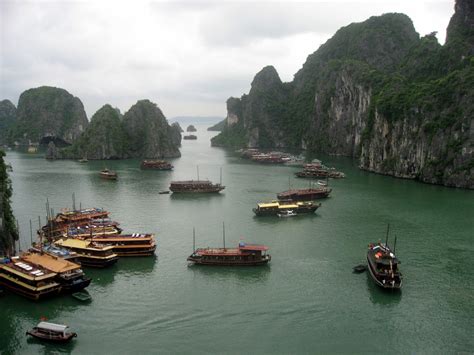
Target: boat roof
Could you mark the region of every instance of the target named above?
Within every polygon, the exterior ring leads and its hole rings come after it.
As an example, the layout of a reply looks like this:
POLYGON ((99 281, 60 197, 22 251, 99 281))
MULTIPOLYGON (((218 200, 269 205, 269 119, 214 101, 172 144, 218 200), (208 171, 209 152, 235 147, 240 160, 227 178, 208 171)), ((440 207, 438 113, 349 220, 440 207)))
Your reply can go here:
POLYGON ((22 255, 22 259, 24 260, 41 266, 56 273, 61 273, 78 269, 81 267, 79 265, 63 259, 47 254, 30 253, 22 255))
POLYGON ((48 322, 40 321, 42 322, 38 323, 37 328, 46 329, 44 330, 49 330, 57 332, 64 332, 68 327, 67 325, 57 324, 48 322))
POLYGON ((241 250, 256 251, 254 250, 261 251, 265 251, 269 250, 269 247, 262 245, 252 244, 240 243, 239 245, 239 249, 241 250))
POLYGON ((99 248, 95 246, 91 246, 91 245, 90 241, 78 239, 70 238, 66 239, 60 239, 54 243, 67 247, 86 249, 89 249, 94 250, 101 249, 105 250, 109 249, 113 249, 113 247, 111 246, 103 246, 99 248))
POLYGON ((256 204, 260 208, 269 208, 271 207, 288 209, 289 208, 297 208, 300 206, 313 204, 309 201, 293 201, 289 202, 279 201, 274 201, 270 202, 266 202, 256 204))

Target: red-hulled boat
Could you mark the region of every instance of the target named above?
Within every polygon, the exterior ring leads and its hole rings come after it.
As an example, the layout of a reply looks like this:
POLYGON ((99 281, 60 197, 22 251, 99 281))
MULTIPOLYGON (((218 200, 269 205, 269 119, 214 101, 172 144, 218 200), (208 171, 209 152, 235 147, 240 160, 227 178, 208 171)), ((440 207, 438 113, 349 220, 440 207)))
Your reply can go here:
POLYGON ((223 266, 250 266, 265 265, 271 260, 271 256, 266 252, 270 249, 264 245, 247 244, 241 241, 237 247, 238 248, 198 248, 186 259, 190 262, 193 262, 194 264, 223 266))
POLYGON ((206 180, 190 180, 186 181, 172 181, 169 188, 173 193, 217 193, 226 188, 219 183, 215 183, 215 184, 210 181, 206 180))
POLYGON ((317 199, 327 198, 333 189, 326 187, 312 187, 314 188, 300 189, 292 189, 278 193, 276 197, 280 200, 308 201, 311 201, 317 199))

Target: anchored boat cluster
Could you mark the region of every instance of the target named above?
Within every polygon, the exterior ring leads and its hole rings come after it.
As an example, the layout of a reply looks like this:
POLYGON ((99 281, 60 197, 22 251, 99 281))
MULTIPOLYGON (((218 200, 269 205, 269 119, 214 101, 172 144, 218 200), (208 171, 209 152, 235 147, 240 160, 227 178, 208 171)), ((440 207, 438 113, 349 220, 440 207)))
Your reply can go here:
POLYGON ((104 268, 115 264, 120 257, 151 256, 155 254, 156 246, 153 234, 122 234, 118 222, 112 221, 109 217, 109 212, 99 208, 91 208, 70 211, 66 210, 53 216, 48 212, 48 222, 38 230, 39 243, 34 243, 29 250, 11 258, 5 258, 0 265, 0 284, 13 292, 34 300, 39 300, 53 295, 74 293, 80 291, 89 286, 91 279, 85 276, 82 267, 104 268))

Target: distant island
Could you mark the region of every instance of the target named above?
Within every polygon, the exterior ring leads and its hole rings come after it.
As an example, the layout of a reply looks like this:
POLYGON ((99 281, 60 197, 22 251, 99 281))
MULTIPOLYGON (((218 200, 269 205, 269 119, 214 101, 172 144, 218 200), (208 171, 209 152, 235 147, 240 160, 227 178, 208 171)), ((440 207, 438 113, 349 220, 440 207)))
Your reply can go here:
POLYGON ((107 104, 97 111, 89 123, 81 100, 60 88, 44 86, 27 90, 21 94, 17 108, 7 100, 0 102, 0 127, 4 128, 0 137, 0 143, 12 145, 42 145, 48 147, 47 158, 52 159, 82 159, 167 158, 180 156, 179 146, 181 145, 181 128, 177 122, 170 126, 162 112, 155 103, 148 100, 140 100, 123 115, 118 109, 107 104))
POLYGON ((194 125, 189 125, 186 130, 188 132, 196 132, 197 130, 194 125))
POLYGON ((472 113, 474 98, 474 10, 471 0, 457 0, 454 13, 447 29, 446 44, 439 44, 434 32, 420 38, 410 18, 403 14, 393 13, 372 17, 362 23, 353 23, 341 29, 306 60, 291 82, 283 83, 273 66, 266 66, 255 76, 249 93, 240 98, 228 98, 226 125, 222 132, 211 140, 212 146, 305 150, 311 154, 326 154, 352 157, 363 170, 453 187, 474 188, 474 154, 472 131, 472 113))

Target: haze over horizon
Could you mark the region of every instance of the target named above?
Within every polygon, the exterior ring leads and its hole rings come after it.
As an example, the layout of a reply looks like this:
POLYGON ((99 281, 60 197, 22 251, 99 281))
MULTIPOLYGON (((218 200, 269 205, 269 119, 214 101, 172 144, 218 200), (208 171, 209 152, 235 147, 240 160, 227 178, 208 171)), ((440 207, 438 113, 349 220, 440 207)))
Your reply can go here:
POLYGON ((416 30, 422 36, 437 30, 439 43, 444 43, 446 28, 454 11, 454 0, 433 0, 416 2, 405 0, 395 2, 371 0, 362 1, 258 2, 220 2, 100 1, 1 1, 0 6, 0 83, 0 100, 9 99, 16 105, 20 94, 27 89, 45 85, 63 88, 82 100, 89 118, 106 102, 125 112, 139 99, 149 99, 157 104, 168 118, 179 116, 226 116, 226 100, 231 96, 238 97, 249 91, 252 79, 264 66, 273 65, 284 82, 291 81, 308 56, 335 34, 338 29, 351 23, 364 21, 370 17, 390 12, 406 13, 412 20, 416 30))

